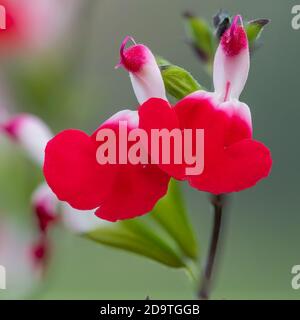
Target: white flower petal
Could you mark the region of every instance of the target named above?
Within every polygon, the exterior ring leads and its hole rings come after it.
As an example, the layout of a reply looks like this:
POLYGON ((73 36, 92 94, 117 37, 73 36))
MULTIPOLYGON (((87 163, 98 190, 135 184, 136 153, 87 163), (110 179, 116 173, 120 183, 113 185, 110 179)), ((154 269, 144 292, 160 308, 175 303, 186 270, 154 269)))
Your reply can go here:
POLYGON ((75 233, 84 233, 92 231, 96 229, 110 223, 95 216, 94 210, 86 211, 81 211, 73 208, 66 203, 62 203, 62 221, 66 228, 75 233))
POLYGON ((214 66, 213 79, 215 91, 221 101, 226 101, 232 99, 238 99, 244 87, 248 77, 250 62, 249 50, 247 37, 243 27, 238 25, 237 26, 239 16, 236 16, 232 25, 223 35, 215 55, 214 66))
POLYGON ((41 273, 38 267, 35 263, 32 251, 32 246, 33 242, 30 236, 14 224, 1 218, 0 225, 0 264, 6 269, 6 290, 0 290, 0 297, 7 298, 23 298, 35 288, 40 278, 41 273))
POLYGON ((52 138, 53 134, 45 123, 37 117, 27 114, 23 114, 17 116, 8 122, 3 126, 7 134, 12 138, 26 151, 29 156, 39 164, 42 165, 44 161, 44 152, 47 142, 52 138))
POLYGON ((124 66, 129 73, 133 88, 138 101, 141 104, 151 98, 159 98, 167 100, 166 95, 165 88, 161 73, 154 56, 151 51, 147 46, 140 44, 135 44, 134 40, 130 37, 126 37, 123 42, 121 46, 120 53, 121 58, 120 62, 117 66, 124 66), (134 45, 125 50, 126 43, 130 40, 134 41, 134 45))

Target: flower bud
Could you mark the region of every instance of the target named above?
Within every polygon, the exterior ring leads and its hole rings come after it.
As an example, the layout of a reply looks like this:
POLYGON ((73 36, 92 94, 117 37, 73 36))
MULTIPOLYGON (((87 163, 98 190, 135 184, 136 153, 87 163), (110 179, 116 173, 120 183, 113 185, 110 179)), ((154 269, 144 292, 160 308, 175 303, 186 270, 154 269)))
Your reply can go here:
POLYGON ((44 184, 40 185, 34 193, 32 199, 32 205, 38 221, 39 227, 41 232, 46 232, 49 226, 57 220, 57 215, 58 199, 51 190, 45 182, 44 184))
POLYGON ((1 126, 0 129, 2 128, 7 135, 20 145, 28 154, 34 160, 39 164, 42 164, 44 160, 44 152, 47 142, 52 138, 52 134, 50 130, 43 121, 36 117, 32 115, 26 114, 22 114, 13 118, 1 126))
POLYGON ((47 49, 66 31, 79 7, 79 1, 55 0, 1 0, 0 3, 4 11, 6 19, 3 23, 6 28, 2 28, 0 35, 0 40, 1 55, 5 54, 10 55, 12 53, 23 54, 28 50, 32 53, 38 52, 42 49, 47 49))
POLYGON ((250 65, 250 61, 248 41, 246 33, 242 23, 242 19, 239 15, 234 18, 231 26, 223 34, 215 56, 213 78, 215 91, 221 101, 227 101, 233 99, 238 99, 244 87, 247 80, 250 65), (240 19, 241 25, 237 24, 240 19))
POLYGON ((36 288, 46 267, 44 258, 45 254, 41 255, 39 251, 39 263, 37 263, 37 258, 34 253, 35 245, 35 241, 33 236, 25 232, 23 228, 19 228, 17 224, 13 221, 2 218, 0 220, 0 263, 4 268, 5 266, 7 290, 0 290, 0 296, 1 298, 11 299, 24 298, 28 295, 33 292, 36 288))
POLYGON ((120 62, 116 67, 122 66, 129 72, 133 88, 138 101, 141 104, 151 98, 161 98, 167 101, 164 83, 158 66, 155 58, 149 48, 144 45, 140 44, 136 44, 132 37, 127 36, 122 43, 120 50, 120 62), (133 40, 134 45, 126 49, 126 45, 129 40, 133 40))

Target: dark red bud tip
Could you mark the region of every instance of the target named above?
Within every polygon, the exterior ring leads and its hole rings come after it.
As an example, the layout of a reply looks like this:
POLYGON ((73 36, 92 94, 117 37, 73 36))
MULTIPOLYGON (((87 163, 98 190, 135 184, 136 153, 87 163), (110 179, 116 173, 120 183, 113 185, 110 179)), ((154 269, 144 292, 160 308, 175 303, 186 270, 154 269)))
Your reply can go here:
POLYGON ((50 213, 48 208, 46 207, 44 203, 40 203, 36 206, 35 210, 39 226, 41 232, 46 232, 49 226, 56 222, 57 220, 57 218, 55 214, 50 213))
POLYGON ((40 267, 44 268, 47 262, 48 255, 49 251, 49 247, 48 240, 45 238, 47 237, 42 236, 38 241, 37 243, 32 246, 32 256, 34 263, 37 266, 35 267, 40 267))
POLYGON ((129 72, 138 72, 141 68, 147 61, 147 51, 146 47, 140 44, 136 44, 133 38, 129 36, 126 36, 121 45, 120 50, 120 61, 118 65, 115 67, 117 68, 121 66, 125 67, 129 72), (126 49, 126 44, 127 46, 128 41, 133 41, 134 45, 126 49))
POLYGON ((15 118, 1 125, 0 126, 0 130, 7 134, 9 137, 15 139, 16 141, 18 137, 17 133, 20 121, 20 119, 19 118, 15 118))
POLYGON ((233 22, 231 26, 223 35, 221 39, 221 44, 224 51, 226 55, 231 57, 234 56, 238 55, 241 51, 242 49, 246 49, 248 46, 248 42, 246 33, 242 24, 242 17, 238 14, 233 20, 233 22), (238 23, 239 19, 241 24, 240 26, 238 23))

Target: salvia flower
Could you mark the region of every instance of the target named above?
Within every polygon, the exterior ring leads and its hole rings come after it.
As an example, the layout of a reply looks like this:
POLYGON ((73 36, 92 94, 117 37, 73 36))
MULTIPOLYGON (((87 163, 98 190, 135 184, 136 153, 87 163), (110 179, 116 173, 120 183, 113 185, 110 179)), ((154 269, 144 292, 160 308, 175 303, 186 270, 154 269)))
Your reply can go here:
MULTIPOLYGON (((173 163, 169 165, 160 165, 161 168, 177 179, 186 180, 195 188, 215 194, 235 192, 251 187, 269 174, 272 162, 270 152, 263 144, 253 139, 252 134, 252 125, 250 108, 244 103, 239 101, 239 97, 245 85, 248 75, 250 62, 248 41, 240 16, 236 16, 231 26, 223 35, 215 56, 213 76, 215 92, 198 91, 189 95, 177 103, 174 107, 168 106, 164 100, 159 103, 142 105, 139 110, 140 122, 140 127, 149 132, 153 129, 174 128, 195 130, 200 128, 204 130, 204 171, 198 175, 187 175, 186 164, 180 165, 173 163)), ((196 145, 191 145, 194 150, 196 145)))
POLYGON ((3 123, 0 127, 7 135, 22 147, 31 158, 39 164, 43 164, 44 160, 44 151, 47 143, 52 137, 52 133, 42 120, 37 117, 30 114, 19 114, 13 117, 9 120, 3 123))
POLYGON ((44 173, 47 183, 60 200, 68 202, 73 208, 80 210, 87 210, 96 209, 96 215, 106 220, 113 221, 132 218, 149 212, 160 198, 165 195, 170 177, 155 165, 149 164, 145 165, 141 164, 134 165, 129 163, 123 164, 98 164, 96 157, 97 151, 103 142, 97 141, 97 133, 102 129, 112 129, 116 134, 117 139, 120 139, 118 129, 120 121, 126 121, 128 125, 128 132, 138 127, 139 120, 137 111, 123 110, 113 116, 105 122, 90 136, 80 130, 66 130, 55 136, 47 145, 45 154, 44 173))
MULTIPOLYGON (((106 223, 107 222, 95 217, 93 210, 83 212, 72 208, 67 202, 60 203, 56 196, 45 182, 37 188, 32 197, 32 207, 36 217, 41 235, 41 239, 45 238, 46 240, 47 231, 55 225, 60 224, 73 233, 78 234, 89 232, 106 223)), ((42 252, 43 246, 41 240, 37 245, 36 251, 37 255, 42 252)))
POLYGON ((32 205, 38 224, 39 228, 42 233, 46 233, 49 227, 57 221, 58 217, 58 202, 57 198, 50 189, 47 184, 44 183, 38 187, 34 193, 32 197, 32 205))
POLYGON ((1 217, 0 226, 0 264, 4 266, 6 270, 6 285, 8 290, 4 290, 0 293, 2 298, 3 294, 5 298, 23 298, 34 291, 46 270, 46 262, 48 254, 48 247, 43 239, 36 241, 32 235, 28 234, 19 228, 15 222, 1 217))
POLYGON ((122 43, 120 50, 120 63, 115 67, 124 67, 129 73, 133 88, 138 101, 141 104, 145 102, 150 98, 157 98, 166 99, 166 94, 164 85, 160 70, 158 66, 155 58, 153 54, 148 47, 142 44, 136 44, 132 37, 127 36, 122 43), (126 46, 129 40, 133 41, 134 45, 126 49, 126 46))
POLYGON ((2 9, 4 8, 5 17, 4 21, 5 27, 0 29, 0 39, 1 55, 5 52, 9 53, 18 51, 23 52, 29 48, 30 52, 46 48, 56 40, 64 31, 70 22, 78 6, 78 1, 76 0, 70 2, 66 0, 0 0, 0 4, 2 9))
MULTIPOLYGON (((106 121, 91 135, 78 130, 66 130, 57 135, 47 144, 44 168, 44 175, 50 187, 60 200, 67 202, 75 209, 82 210, 89 210, 96 209, 95 213, 98 217, 111 221, 131 218, 142 215, 152 210, 157 201, 166 194, 170 177, 153 164, 133 164, 120 161, 114 164, 109 163, 99 164, 96 160, 97 149, 102 145, 104 141, 98 141, 98 133, 105 129, 110 129, 115 133, 117 142, 121 139, 119 129, 120 122, 127 122, 127 134, 139 127, 139 115, 137 111, 123 110, 114 115, 106 121)), ((129 72, 138 101, 142 103, 152 97, 162 98, 166 99, 164 84, 158 66, 152 53, 146 46, 137 44, 125 50, 126 43, 130 38, 126 37, 120 48, 120 62, 118 66, 124 66, 129 72)))
MULTIPOLYGON (((61 204, 55 195, 46 183, 41 183, 33 193, 31 202, 33 211, 38 224, 42 240, 50 227, 59 222, 63 224, 70 232, 79 233, 90 231, 96 228, 103 222, 94 215, 92 211, 85 211, 84 214, 79 210, 74 209, 66 203, 61 204)), ((25 150, 26 154, 39 165, 42 166, 44 161, 44 155, 47 142, 53 138, 53 134, 47 125, 39 118, 30 114, 19 114, 13 117, 9 116, 8 112, 5 112, 5 116, 0 127, 5 134, 14 142, 25 150)), ((38 257, 41 253, 43 245, 39 240, 36 245, 36 251, 38 257)))

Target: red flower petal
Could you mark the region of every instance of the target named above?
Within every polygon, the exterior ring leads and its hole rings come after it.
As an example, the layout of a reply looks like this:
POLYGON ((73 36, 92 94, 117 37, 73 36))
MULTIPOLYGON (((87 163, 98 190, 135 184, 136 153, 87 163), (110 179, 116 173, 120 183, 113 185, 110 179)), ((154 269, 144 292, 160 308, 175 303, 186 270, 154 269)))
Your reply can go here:
POLYGON ((204 143, 205 167, 213 162, 215 157, 223 150, 225 143, 225 137, 226 131, 229 126, 229 118, 225 112, 217 108, 211 98, 201 93, 197 93, 189 96, 183 99, 178 103, 174 107, 180 123, 180 128, 193 129, 204 129, 204 143))
MULTIPOLYGON (((133 165, 129 163, 127 164, 116 164, 115 167, 117 171, 115 182, 108 197, 96 212, 97 216, 110 221, 114 221, 131 218, 145 214, 151 211, 158 200, 166 194, 170 177, 165 172, 161 171, 157 165, 148 164, 146 165, 141 164, 133 165)), ((117 146, 120 140, 119 133, 119 121, 127 121, 127 133, 134 129, 138 129, 140 120, 136 111, 123 110, 108 120, 91 136, 96 140, 97 132, 101 129, 111 129, 116 133, 117 146)), ((128 142, 128 150, 133 143, 134 142, 128 142)), ((165 101, 160 99, 150 99, 152 100, 165 101)), ((117 157, 120 155, 117 151, 117 157)), ((148 163, 151 163, 149 158, 148 163)))
POLYGON ((199 176, 190 177, 189 181, 192 186, 200 190, 216 194, 235 192, 240 191, 253 186, 260 180, 268 176, 271 168, 272 162, 270 151, 261 143, 254 140, 246 139, 232 145, 224 150, 223 154, 218 159, 214 166, 210 166, 208 170, 205 170, 203 174, 199 176))
POLYGON ((97 140, 97 133, 102 129, 112 129, 116 134, 116 140, 120 141, 118 126, 120 121, 128 121, 128 132, 138 127, 138 116, 136 111, 124 110, 108 120, 90 137, 81 131, 69 130, 62 132, 49 142, 46 149, 44 172, 47 182, 59 199, 67 202, 76 209, 86 210, 100 207, 96 212, 97 216, 110 221, 114 221, 132 218, 147 213, 152 210, 157 201, 166 194, 170 177, 155 165, 129 164, 116 164, 100 165, 96 160, 97 149, 103 143, 97 140))
POLYGON ((93 209, 99 206, 108 195, 113 185, 115 174, 115 167, 111 165, 99 165, 96 161, 96 150, 97 146, 91 138, 83 132, 76 130, 66 130, 54 137, 47 145, 45 153, 44 174, 48 184, 60 200, 68 202, 73 207, 77 209, 86 210, 93 209))
POLYGON ((270 170, 272 162, 270 152, 264 145, 251 139, 252 135, 251 115, 248 106, 237 101, 232 101, 218 104, 212 95, 204 92, 198 92, 183 99, 173 108, 163 100, 151 99, 141 106, 139 111, 140 117, 140 127, 147 130, 149 135, 153 128, 164 128, 171 129, 176 128, 197 130, 195 129, 204 129, 204 170, 202 174, 186 176, 184 170, 188 167, 184 164, 175 166, 173 162, 169 165, 158 164, 161 168, 175 178, 183 178, 188 180, 192 186, 200 190, 218 194, 239 191, 250 187, 254 185, 261 179, 267 176, 270 170))
MULTIPOLYGON (((158 130, 166 129, 170 131, 174 129, 180 129, 179 122, 176 114, 174 110, 170 104, 165 100, 156 98, 152 98, 140 106, 139 111, 139 127, 147 132, 150 142, 147 150, 151 150, 151 140, 150 140, 152 129, 160 129, 158 130)), ((185 165, 179 165, 174 163, 174 140, 171 139, 170 148, 170 164, 163 164, 161 160, 162 150, 162 142, 159 147, 160 160, 158 166, 163 170, 172 176, 180 180, 185 177, 185 165)))
POLYGON ((96 212, 97 216, 106 220, 114 221, 133 218, 142 215, 151 211, 158 200, 166 194, 170 177, 155 165, 118 165, 119 170, 115 184, 108 199, 104 202, 96 212))
POLYGON ((205 168, 215 161, 219 153, 223 152, 223 149, 233 143, 244 139, 248 139, 252 137, 251 116, 247 105, 237 102, 228 102, 217 105, 212 96, 199 92, 200 93, 193 94, 183 99, 174 107, 180 123, 181 128, 204 129, 204 144, 205 168))

